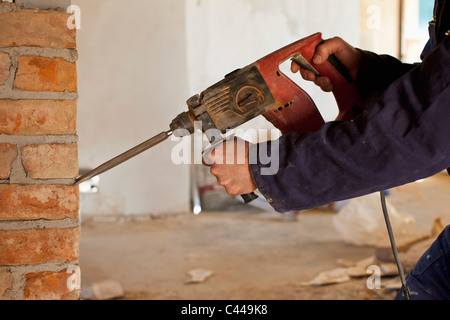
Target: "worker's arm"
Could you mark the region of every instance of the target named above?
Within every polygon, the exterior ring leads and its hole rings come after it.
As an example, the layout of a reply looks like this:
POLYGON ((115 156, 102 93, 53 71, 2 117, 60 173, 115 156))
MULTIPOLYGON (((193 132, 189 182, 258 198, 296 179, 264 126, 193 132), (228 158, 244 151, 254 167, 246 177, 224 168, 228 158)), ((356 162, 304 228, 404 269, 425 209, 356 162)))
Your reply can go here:
MULTIPOLYGON (((414 181, 432 175, 445 169, 450 166, 450 37, 448 37, 424 59, 423 63, 391 83, 386 83, 386 89, 374 83, 374 88, 382 88, 383 93, 374 99, 369 93, 366 98, 370 105, 365 105, 367 111, 350 122, 332 122, 325 124, 320 131, 309 134, 292 133, 282 136, 279 141, 279 171, 273 175, 261 175, 262 162, 249 165, 255 184, 276 210, 281 211, 307 209, 335 201, 347 199, 390 188, 414 181)), ((363 59, 358 75, 368 80, 374 74, 363 74, 363 59)), ((374 79, 378 82, 383 74, 380 71, 374 79)), ((378 60, 384 57, 373 56, 378 60)))
POLYGON ((361 57, 359 67, 359 71, 357 75, 355 83, 358 89, 363 106, 368 107, 378 100, 378 99, 387 87, 399 78, 416 67, 418 65, 403 63, 394 57, 387 55, 378 55, 372 52, 368 51, 359 50, 361 57))

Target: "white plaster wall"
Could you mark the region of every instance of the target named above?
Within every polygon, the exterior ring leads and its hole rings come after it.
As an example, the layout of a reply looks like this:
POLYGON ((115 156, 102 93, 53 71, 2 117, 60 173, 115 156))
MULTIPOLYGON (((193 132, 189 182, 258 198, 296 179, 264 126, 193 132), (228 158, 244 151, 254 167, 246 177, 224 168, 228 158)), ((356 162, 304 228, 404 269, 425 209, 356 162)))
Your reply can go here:
MULTIPOLYGON (((108 0, 75 0, 71 3, 81 7, 81 28, 78 32, 78 48, 79 54, 78 69, 79 95, 78 114, 79 160, 80 168, 93 168, 128 149, 169 128, 170 120, 183 111, 188 93, 186 68, 185 13, 183 1, 135 0, 130 1, 108 0)), ((81 214, 138 214, 185 211, 189 209, 189 172, 187 167, 176 166, 170 161, 171 144, 167 141, 101 175, 99 192, 95 194, 81 194, 81 214)))
MULTIPOLYGON (((79 86, 78 126, 80 167, 94 167, 158 133, 167 129, 170 122, 177 114, 185 110, 186 99, 222 79, 224 75, 237 68, 242 67, 289 43, 319 31, 327 38, 338 35, 354 45, 359 45, 359 0, 184 0, 134 0, 127 2, 116 0, 73 0, 72 4, 81 6, 82 22, 78 35, 79 60, 78 64, 79 86)), ((172 165, 170 154, 173 143, 167 141, 100 176, 100 191, 96 194, 82 195, 81 213, 112 214, 135 214, 189 211, 189 167, 172 165)), ((335 106, 331 95, 317 91, 313 85, 307 84, 303 87, 312 95, 317 104, 333 117, 333 112, 326 108, 335 106)), ((260 117, 246 126, 266 128, 271 126, 260 117)))

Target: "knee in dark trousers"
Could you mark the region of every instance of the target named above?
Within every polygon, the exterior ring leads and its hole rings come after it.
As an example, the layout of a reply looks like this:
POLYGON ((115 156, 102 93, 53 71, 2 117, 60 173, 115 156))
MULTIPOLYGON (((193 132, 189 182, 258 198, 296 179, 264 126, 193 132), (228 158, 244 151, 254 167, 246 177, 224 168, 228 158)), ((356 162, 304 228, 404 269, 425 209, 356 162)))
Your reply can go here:
MULTIPOLYGON (((441 233, 426 252, 423 254, 415 266, 407 276, 406 281, 411 294, 411 299, 416 300, 450 300, 450 224, 441 233)), ((403 291, 400 291, 395 299, 399 300, 403 299, 403 291)))

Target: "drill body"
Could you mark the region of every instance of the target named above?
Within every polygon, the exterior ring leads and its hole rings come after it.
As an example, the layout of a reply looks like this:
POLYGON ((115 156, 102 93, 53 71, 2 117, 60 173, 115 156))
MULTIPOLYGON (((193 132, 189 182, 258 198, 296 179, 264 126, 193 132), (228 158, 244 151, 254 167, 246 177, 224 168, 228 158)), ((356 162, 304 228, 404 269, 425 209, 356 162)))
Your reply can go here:
POLYGON ((339 108, 339 120, 351 119, 353 107, 358 104, 358 94, 355 85, 339 73, 331 63, 327 62, 316 67, 311 61, 317 46, 323 41, 320 32, 286 46, 241 69, 236 70, 228 74, 222 80, 187 100, 188 111, 179 114, 170 124, 170 128, 174 135, 192 134, 194 130, 194 123, 200 120, 202 129, 211 141, 214 137, 207 135, 208 129, 215 129, 224 134, 228 130, 235 128, 261 114, 284 134, 290 132, 309 132, 316 131, 323 125, 324 121, 314 102, 306 92, 280 71, 279 65, 296 55, 301 55, 309 67, 317 69, 317 72, 330 78, 335 88, 333 92, 339 108))
POLYGON ((206 134, 209 129, 218 129, 223 135, 228 130, 232 129, 258 116, 263 114, 276 106, 276 102, 266 82, 256 66, 253 64, 244 68, 236 70, 225 76, 224 79, 208 88, 200 94, 195 95, 187 101, 188 111, 180 114, 174 120, 170 126, 175 135, 178 133, 174 130, 182 128, 186 130, 192 135, 195 121, 201 121, 202 125, 202 129, 206 134))

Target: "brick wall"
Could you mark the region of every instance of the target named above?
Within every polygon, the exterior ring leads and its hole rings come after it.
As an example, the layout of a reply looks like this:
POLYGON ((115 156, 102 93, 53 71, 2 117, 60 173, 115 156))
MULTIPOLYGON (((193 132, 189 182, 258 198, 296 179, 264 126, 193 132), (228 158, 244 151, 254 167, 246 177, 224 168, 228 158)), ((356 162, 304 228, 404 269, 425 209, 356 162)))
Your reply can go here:
POLYGON ((0 300, 43 299, 79 299, 79 269, 78 264, 80 231, 78 218, 79 198, 78 188, 73 186, 73 180, 78 174, 76 123, 77 94, 76 62, 77 58, 75 30, 67 29, 68 14, 60 11, 21 10, 13 4, 0 2, 0 300))

